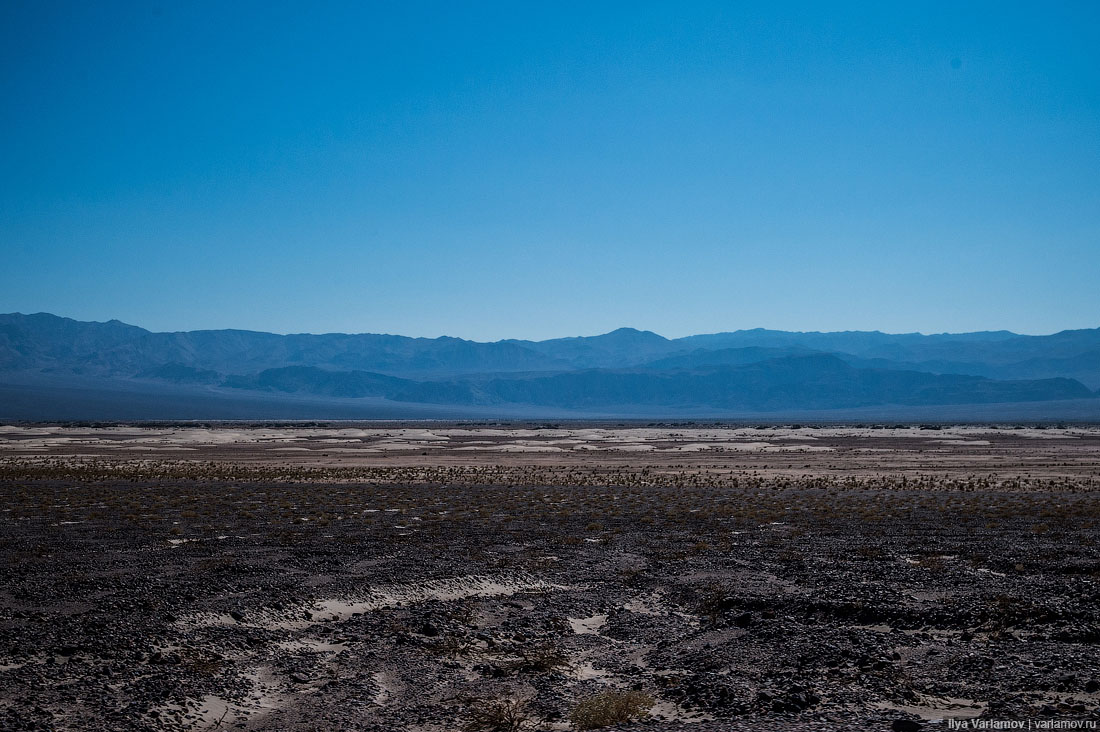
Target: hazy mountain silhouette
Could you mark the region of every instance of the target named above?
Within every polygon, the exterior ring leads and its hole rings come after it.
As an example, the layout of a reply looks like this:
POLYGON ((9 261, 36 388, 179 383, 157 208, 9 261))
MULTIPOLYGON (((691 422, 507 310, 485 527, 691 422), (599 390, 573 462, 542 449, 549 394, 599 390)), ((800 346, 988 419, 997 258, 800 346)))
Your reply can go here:
POLYGON ((265 369, 289 366, 315 366, 338 370, 368 370, 386 373, 438 373, 447 374, 568 368, 572 366, 509 342, 480 343, 447 337, 433 339, 371 334, 280 335, 242 330, 210 330, 168 333, 156 333, 113 321, 106 323, 85 323, 45 314, 29 315, 0 315, 0 369, 24 368, 73 370, 77 373, 128 377, 170 364, 229 374, 254 373, 265 369))
MULTIPOLYGON (((1092 390, 1100 386, 1100 329, 1067 331, 1047 336, 1023 336, 1003 331, 930 335, 869 332, 803 333, 756 329, 669 339, 648 331, 622 328, 603 335, 535 341, 513 340, 484 343, 446 337, 430 339, 378 334, 281 335, 235 329, 157 333, 119 322, 89 323, 48 315, 0 314, 0 384, 16 389, 66 389, 67 395, 112 384, 132 384, 152 393, 201 394, 205 400, 238 399, 245 393, 264 399, 382 400, 388 403, 527 409, 549 408, 611 414, 638 410, 719 413, 849 409, 880 405, 949 405, 1039 402, 1058 400, 1098 400, 1092 390)), ((23 399, 19 417, 34 407, 23 399)))

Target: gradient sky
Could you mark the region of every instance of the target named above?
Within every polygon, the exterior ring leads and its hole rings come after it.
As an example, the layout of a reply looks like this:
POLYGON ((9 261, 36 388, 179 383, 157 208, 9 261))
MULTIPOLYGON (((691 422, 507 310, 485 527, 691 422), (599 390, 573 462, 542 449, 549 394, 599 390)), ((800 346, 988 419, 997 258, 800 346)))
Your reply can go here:
POLYGON ((1100 7, 1099 3, 763 3, 472 3, 0 2, 0 312, 49 312, 87 320, 119 319, 156 330, 234 327, 281 332, 378 332, 485 339, 593 334, 628 325, 671 336, 756 327, 808 330, 960 331, 1003 328, 1031 334, 1100 325, 1100 7))

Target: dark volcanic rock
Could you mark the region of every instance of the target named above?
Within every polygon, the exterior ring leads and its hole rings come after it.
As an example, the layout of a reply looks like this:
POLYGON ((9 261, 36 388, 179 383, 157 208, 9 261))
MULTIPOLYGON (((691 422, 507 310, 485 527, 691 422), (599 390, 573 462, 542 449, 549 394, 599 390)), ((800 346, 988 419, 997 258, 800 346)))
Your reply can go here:
POLYGON ((919 732, 923 729, 923 725, 914 719, 895 719, 891 724, 891 729, 894 732, 919 732))
MULTIPOLYGON (((577 703, 612 689, 639 691, 676 720, 638 723, 656 732, 832 732, 933 729, 900 709, 983 715, 987 719, 1096 717, 1095 629, 1100 627, 1100 590, 1088 568, 1100 562, 1100 480, 1094 479, 1100 438, 1084 427, 1058 439, 1015 438, 1017 447, 931 442, 911 450, 894 437, 815 438, 830 451, 676 451, 660 442, 634 467, 637 456, 494 454, 492 466, 445 467, 423 459, 419 442, 390 469, 377 466, 390 456, 374 451, 364 467, 321 467, 256 458, 258 447, 227 442, 168 461, 106 459, 74 469, 54 460, 0 461, 0 728, 113 732, 174 732, 210 728, 240 730, 446 730, 467 727, 479 713, 566 725, 577 703), (1007 464, 1045 477, 988 478, 1007 464), (176 524, 193 542, 168 543, 176 524), (568 465, 546 469, 547 456, 564 455, 568 465), (220 457, 239 449, 240 463, 220 457), (1017 445, 1043 442, 1031 453, 1017 445)), ((331 434, 294 443, 329 452, 331 434)), ((940 429, 918 439, 941 440, 951 434, 940 429)), ((338 439, 356 441, 360 430, 348 428, 338 439)))

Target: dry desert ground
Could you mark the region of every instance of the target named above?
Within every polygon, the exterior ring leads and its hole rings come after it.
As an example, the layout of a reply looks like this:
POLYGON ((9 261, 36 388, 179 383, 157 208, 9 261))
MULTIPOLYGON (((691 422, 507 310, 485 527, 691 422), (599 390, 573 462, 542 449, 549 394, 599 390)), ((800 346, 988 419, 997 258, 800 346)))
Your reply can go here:
POLYGON ((12 425, 0 429, 0 728, 75 730, 566 730, 587 728, 717 730, 946 729, 962 720, 1100 721, 1100 428, 1087 426, 531 424, 433 423, 396 424, 12 425))

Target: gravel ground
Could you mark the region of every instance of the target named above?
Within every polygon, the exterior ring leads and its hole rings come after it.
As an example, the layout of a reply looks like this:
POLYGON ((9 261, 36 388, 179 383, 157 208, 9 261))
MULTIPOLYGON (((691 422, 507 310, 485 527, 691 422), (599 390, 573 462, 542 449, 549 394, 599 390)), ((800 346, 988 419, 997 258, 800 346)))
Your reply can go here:
POLYGON ((687 429, 664 428, 647 437, 606 431, 630 449, 582 452, 580 445, 611 444, 611 437, 576 441, 560 454, 502 449, 562 445, 562 428, 498 428, 427 448, 408 434, 359 436, 362 454, 330 452, 333 444, 352 445, 345 429, 311 428, 309 436, 268 426, 254 429, 289 441, 229 429, 8 428, 0 469, 0 728, 76 730, 409 730, 576 729, 579 706, 609 702, 609 692, 636 691, 644 714, 616 729, 764 730, 947 729, 947 720, 1100 722, 1100 433, 1092 429, 950 433, 910 429, 882 438, 821 432, 795 443, 817 451, 769 450, 778 436, 742 433, 722 450, 673 448, 724 442, 718 430, 706 440, 687 429), (120 454, 119 440, 165 438, 194 449, 183 458, 151 451, 120 454))

